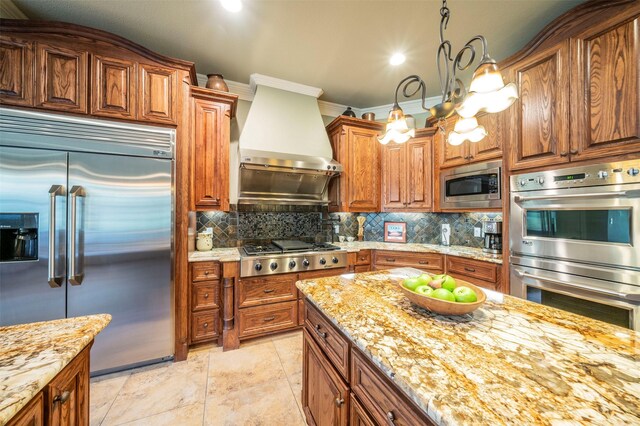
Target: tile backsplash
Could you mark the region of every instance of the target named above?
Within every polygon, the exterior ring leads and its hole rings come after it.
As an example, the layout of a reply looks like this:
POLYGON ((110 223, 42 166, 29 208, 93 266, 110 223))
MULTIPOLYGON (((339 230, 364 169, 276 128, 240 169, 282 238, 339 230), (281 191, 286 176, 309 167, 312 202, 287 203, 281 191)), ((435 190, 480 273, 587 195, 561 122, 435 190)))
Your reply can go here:
POLYGON ((227 213, 223 212, 197 212, 196 217, 197 232, 203 232, 207 227, 212 228, 214 247, 237 247, 250 243, 265 243, 275 239, 298 239, 306 241, 326 241, 331 239, 331 224, 328 218, 340 226, 339 235, 357 236, 357 217, 361 215, 366 217, 364 239, 368 241, 383 241, 384 221, 407 222, 407 242, 440 244, 440 224, 451 223, 451 244, 475 247, 482 247, 483 238, 474 237, 474 227, 480 227, 482 222, 488 220, 502 220, 501 213, 364 213, 360 214, 350 213, 331 213, 316 211, 233 211, 227 213))

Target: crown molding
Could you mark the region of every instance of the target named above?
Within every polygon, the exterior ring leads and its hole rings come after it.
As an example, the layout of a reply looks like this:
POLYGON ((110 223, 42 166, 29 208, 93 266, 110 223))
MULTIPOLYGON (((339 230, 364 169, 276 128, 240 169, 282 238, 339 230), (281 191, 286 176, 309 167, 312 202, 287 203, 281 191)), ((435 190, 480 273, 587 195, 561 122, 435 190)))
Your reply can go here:
POLYGON ((250 86, 254 93, 258 85, 266 86, 278 89, 301 94, 318 98, 324 93, 322 89, 273 77, 255 73, 250 75, 250 86))
POLYGON ((0 17, 10 19, 28 19, 28 17, 14 4, 12 0, 2 0, 0 3, 0 17))

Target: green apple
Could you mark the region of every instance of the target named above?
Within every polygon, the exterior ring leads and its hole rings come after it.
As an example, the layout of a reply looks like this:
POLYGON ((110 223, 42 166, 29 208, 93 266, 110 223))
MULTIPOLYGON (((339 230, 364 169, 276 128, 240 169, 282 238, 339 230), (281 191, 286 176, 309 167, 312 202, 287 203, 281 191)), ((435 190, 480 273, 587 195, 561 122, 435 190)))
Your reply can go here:
POLYGON ((428 285, 420 285, 422 286, 418 286, 415 290, 416 293, 427 296, 430 296, 434 290, 433 288, 428 285))
POLYGON ((442 288, 442 284, 443 280, 441 279, 435 279, 435 276, 434 278, 429 284, 432 288, 437 289, 442 288))
POLYGON ((439 299, 454 302, 456 301, 455 297, 452 292, 443 288, 441 288, 433 291, 430 296, 439 299))
POLYGON ((427 285, 432 281, 432 277, 429 275, 425 273, 417 277, 417 278, 421 283, 423 285, 427 285))
POLYGON ((416 277, 410 277, 412 278, 408 278, 403 281, 403 286, 408 289, 414 292, 416 288, 422 285, 421 281, 416 277))
POLYGON ((452 292, 457 287, 456 282, 454 278, 448 275, 444 275, 442 284, 442 288, 444 288, 452 292))
POLYGON ((477 296, 474 290, 468 287, 461 286, 453 289, 453 293, 456 302, 465 303, 472 303, 477 301, 477 296))

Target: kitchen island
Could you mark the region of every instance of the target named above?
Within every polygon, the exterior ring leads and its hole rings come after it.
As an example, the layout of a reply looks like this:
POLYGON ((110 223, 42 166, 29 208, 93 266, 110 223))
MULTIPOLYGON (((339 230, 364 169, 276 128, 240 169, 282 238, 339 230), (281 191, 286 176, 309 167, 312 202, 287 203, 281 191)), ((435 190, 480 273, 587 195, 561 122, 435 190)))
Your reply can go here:
POLYGON ((347 414, 334 414, 365 424, 385 423, 393 424, 432 423, 440 425, 555 424, 596 424, 601 425, 640 424, 640 333, 490 291, 485 305, 471 314, 457 317, 437 315, 411 304, 398 289, 402 278, 419 273, 414 268, 399 269, 300 281, 296 285, 308 300, 305 316, 305 363, 319 362, 326 370, 324 377, 316 366, 304 365, 303 401, 306 416, 322 415, 318 409, 318 380, 334 384, 323 387, 337 393, 334 406, 345 408, 347 414))
POLYGON ((111 315, 102 314, 4 327, 0 327, 0 425, 4 425, 11 421, 20 424, 30 424, 26 418, 33 419, 34 424, 50 424, 58 415, 67 420, 76 419, 79 424, 88 424, 89 404, 89 351, 94 339, 111 321, 111 315), (15 418, 20 417, 23 423, 15 418))

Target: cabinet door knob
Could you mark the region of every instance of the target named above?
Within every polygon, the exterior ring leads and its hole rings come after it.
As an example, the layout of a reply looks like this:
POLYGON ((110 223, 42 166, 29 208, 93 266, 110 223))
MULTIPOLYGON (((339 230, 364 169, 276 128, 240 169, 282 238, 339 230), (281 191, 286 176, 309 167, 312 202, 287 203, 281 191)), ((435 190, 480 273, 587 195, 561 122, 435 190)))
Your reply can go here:
POLYGON ((203 328, 208 328, 208 323, 205 322, 203 325, 203 328))
POLYGON ((210 272, 208 271, 204 271, 204 275, 207 276, 208 276, 210 272))
POLYGON ((203 297, 206 299, 208 299, 209 295, 209 293, 205 293, 203 297))
POLYGON ((315 329, 316 334, 318 334, 322 339, 326 339, 327 337, 327 333, 325 332, 321 332, 320 329, 321 328, 320 324, 316 324, 315 329))
POLYGON ((569 154, 565 151, 561 151, 563 152, 560 152, 560 155, 561 157, 565 157, 569 154))
POLYGON ((70 391, 65 391, 61 393, 63 394, 57 395, 53 398, 53 404, 54 404, 58 403, 63 404, 69 400, 70 396, 70 391))
POLYGON ((335 398, 335 403, 337 407, 341 407, 344 403, 344 398, 341 398, 340 394, 339 396, 335 398))
POLYGON ((396 419, 394 414, 393 411, 388 411, 386 414, 389 426, 396 426, 395 421, 396 419))
POLYGON ((577 149, 571 149, 570 152, 570 154, 575 155, 579 152, 578 151, 577 149))

